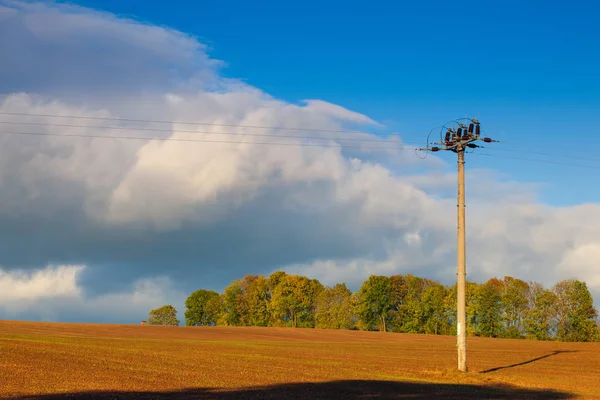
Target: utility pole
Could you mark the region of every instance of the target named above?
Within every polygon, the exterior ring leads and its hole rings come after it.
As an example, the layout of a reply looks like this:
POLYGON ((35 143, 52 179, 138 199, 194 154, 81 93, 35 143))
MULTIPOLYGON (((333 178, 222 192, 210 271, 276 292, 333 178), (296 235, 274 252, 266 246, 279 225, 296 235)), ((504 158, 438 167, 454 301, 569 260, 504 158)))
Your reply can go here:
POLYGON ((432 143, 439 146, 429 147, 429 141, 426 148, 421 150, 436 152, 441 151, 451 151, 457 153, 458 159, 457 228, 457 337, 458 359, 458 371, 467 372, 466 331, 466 263, 465 194, 465 150, 469 148, 476 148, 481 147, 473 142, 480 140, 486 143, 497 142, 491 138, 480 138, 480 122, 472 118, 468 126, 455 120, 452 127, 441 127, 447 129, 444 138, 440 137, 440 142, 432 143))

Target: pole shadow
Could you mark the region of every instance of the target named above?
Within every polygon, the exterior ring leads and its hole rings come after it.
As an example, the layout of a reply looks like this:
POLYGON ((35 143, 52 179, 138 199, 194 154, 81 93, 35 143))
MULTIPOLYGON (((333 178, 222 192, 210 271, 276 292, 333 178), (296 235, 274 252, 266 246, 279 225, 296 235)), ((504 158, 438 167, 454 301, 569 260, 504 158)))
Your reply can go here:
POLYGON ((518 363, 494 368, 479 372, 483 374, 498 371, 503 369, 507 369, 532 363, 543 359, 563 353, 570 353, 577 352, 577 350, 558 350, 550 353, 533 359, 518 363))
POLYGON ((304 383, 284 384, 226 391, 204 388, 194 388, 165 392, 104 391, 66 393, 17 397, 13 400, 131 400, 135 399, 152 400, 270 400, 280 399, 303 400, 325 400, 332 399, 359 400, 408 399, 413 400, 436 399, 512 399, 516 400, 533 399, 569 399, 576 398, 573 394, 551 390, 528 389, 509 386, 485 386, 458 384, 436 384, 407 382, 346 380, 317 383, 304 383))

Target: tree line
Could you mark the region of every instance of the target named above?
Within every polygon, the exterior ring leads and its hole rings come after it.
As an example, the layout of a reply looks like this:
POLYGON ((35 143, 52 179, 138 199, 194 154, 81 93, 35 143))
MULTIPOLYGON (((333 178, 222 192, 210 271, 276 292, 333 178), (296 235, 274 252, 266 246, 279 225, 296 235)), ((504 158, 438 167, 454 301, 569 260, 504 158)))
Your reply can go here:
MULTIPOLYGON (((456 285, 446 286, 436 281, 411 275, 378 276, 374 274, 364 281, 357 292, 353 292, 343 283, 325 287, 318 280, 278 271, 268 276, 250 275, 232 282, 222 293, 201 289, 190 294, 185 303, 185 323, 189 326, 249 326, 364 330, 445 335, 456 335, 456 285)), ((493 278, 484 283, 467 282, 467 333, 471 336, 569 341, 600 341, 598 313, 593 304, 593 299, 585 282, 572 279, 561 281, 549 289, 536 282, 528 282, 508 276, 501 279, 493 278)), ((148 324, 179 325, 174 306, 167 305, 150 312, 148 324)))

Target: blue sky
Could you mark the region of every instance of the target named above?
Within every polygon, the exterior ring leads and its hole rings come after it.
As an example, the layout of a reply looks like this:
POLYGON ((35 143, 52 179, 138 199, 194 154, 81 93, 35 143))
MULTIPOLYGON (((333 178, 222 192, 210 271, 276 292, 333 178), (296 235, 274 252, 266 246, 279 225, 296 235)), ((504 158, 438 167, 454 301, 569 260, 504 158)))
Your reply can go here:
MULTIPOLYGON (((270 1, 252 2, 240 1, 196 2, 174 0, 169 2, 105 0, 101 1, 79 1, 75 3, 153 24, 169 26, 196 36, 210 47, 210 56, 226 61, 223 75, 241 79, 273 95, 291 102, 315 98, 326 100, 366 114, 386 124, 389 129, 404 134, 406 140, 421 142, 432 127, 456 117, 479 116, 487 130, 499 139, 524 144, 516 148, 509 144, 497 145, 498 149, 513 149, 519 152, 493 151, 498 155, 533 158, 526 150, 577 157, 600 158, 590 151, 600 136, 600 54, 597 50, 600 28, 596 20, 600 7, 595 1, 507 1, 501 2, 461 1, 383 2, 314 1, 292 2, 270 1), (570 148, 585 148, 578 152, 561 150, 562 146, 570 148)), ((520 180, 546 183, 540 198, 555 205, 596 201, 600 195, 597 185, 589 185, 600 170, 588 169, 486 157, 469 157, 469 166, 498 169, 520 180), (569 192, 562 189, 563 184, 569 184, 569 192)), ((577 164, 600 165, 600 161, 535 156, 539 158, 577 164)))

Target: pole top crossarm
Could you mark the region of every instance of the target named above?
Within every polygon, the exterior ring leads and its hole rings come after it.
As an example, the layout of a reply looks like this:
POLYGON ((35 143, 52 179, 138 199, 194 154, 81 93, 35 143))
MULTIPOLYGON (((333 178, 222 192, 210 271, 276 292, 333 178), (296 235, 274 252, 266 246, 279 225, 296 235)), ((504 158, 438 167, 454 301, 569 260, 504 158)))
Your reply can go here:
POLYGON ((442 127, 440 134, 440 141, 431 143, 436 146, 429 147, 430 143, 428 142, 426 148, 419 148, 419 150, 436 152, 441 151, 447 151, 458 152, 463 151, 468 148, 477 148, 482 147, 473 142, 480 141, 486 143, 499 142, 488 137, 481 137, 481 133, 480 122, 475 119, 471 119, 468 125, 454 121, 453 126, 447 127, 446 125, 442 127), (442 138, 443 128, 446 128, 446 131, 442 138))

